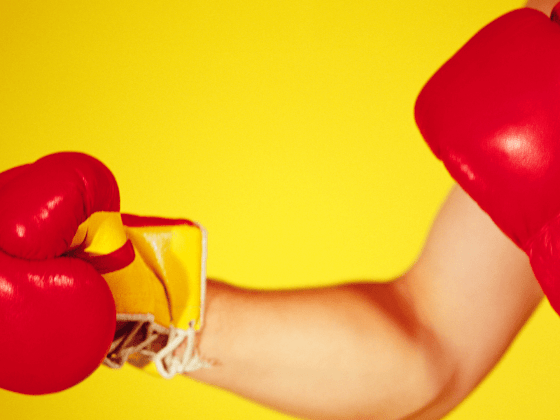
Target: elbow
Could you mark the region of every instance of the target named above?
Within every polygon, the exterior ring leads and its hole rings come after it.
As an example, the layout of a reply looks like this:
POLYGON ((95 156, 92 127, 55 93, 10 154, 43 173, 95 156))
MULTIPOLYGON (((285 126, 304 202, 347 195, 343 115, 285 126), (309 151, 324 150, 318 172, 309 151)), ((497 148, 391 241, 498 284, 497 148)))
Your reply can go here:
POLYGON ((461 402, 472 389, 466 389, 460 355, 446 344, 446 340, 438 333, 436 328, 424 319, 415 307, 414 302, 404 283, 397 280, 391 283, 377 284, 361 284, 352 288, 366 298, 375 315, 376 325, 385 325, 386 334, 371 334, 376 341, 380 340, 385 343, 385 351, 376 354, 372 361, 362 372, 361 388, 369 388, 370 394, 361 415, 351 415, 347 418, 420 419, 440 419, 461 402))

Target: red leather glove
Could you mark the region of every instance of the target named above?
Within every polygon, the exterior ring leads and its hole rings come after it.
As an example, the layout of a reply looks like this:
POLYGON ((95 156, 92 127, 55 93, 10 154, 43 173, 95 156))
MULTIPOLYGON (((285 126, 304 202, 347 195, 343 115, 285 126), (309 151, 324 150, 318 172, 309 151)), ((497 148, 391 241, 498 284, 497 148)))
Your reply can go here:
POLYGON ((89 264, 79 259, 65 257, 78 226, 96 211, 119 211, 119 198, 117 185, 112 175, 104 165, 90 156, 76 153, 60 153, 43 158, 32 164, 12 169, 0 175, 0 388, 27 394, 42 394, 60 391, 76 384, 92 373, 102 362, 112 342, 116 320, 115 305, 109 288, 99 273, 89 264))
POLYGON ((512 240, 528 254, 534 272, 553 308, 560 314, 560 48, 560 27, 556 21, 557 13, 553 12, 553 20, 533 9, 519 9, 502 16, 481 30, 430 79, 418 97, 415 110, 418 127, 432 150, 462 187, 512 240))

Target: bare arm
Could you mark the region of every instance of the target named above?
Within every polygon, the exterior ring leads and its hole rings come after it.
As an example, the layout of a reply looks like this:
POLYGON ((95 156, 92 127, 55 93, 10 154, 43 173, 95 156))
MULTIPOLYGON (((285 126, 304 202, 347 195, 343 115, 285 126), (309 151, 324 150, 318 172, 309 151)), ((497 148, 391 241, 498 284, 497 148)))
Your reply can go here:
POLYGON ((542 293, 532 274, 526 255, 513 245, 462 190, 456 186, 438 216, 419 260, 408 273, 388 284, 357 283, 322 289, 276 292, 258 292, 238 289, 215 282, 209 284, 206 324, 200 335, 199 348, 204 358, 214 361, 215 367, 190 374, 194 378, 221 387, 284 412, 308 418, 439 419, 460 402, 494 366, 541 299, 542 293))
MULTIPOLYGON (((203 356, 216 362, 213 368, 192 373, 193 378, 221 387, 284 412, 303 417, 321 419, 439 419, 461 402, 496 364, 542 298, 543 294, 531 271, 526 255, 502 234, 488 217, 459 187, 455 187, 437 218, 419 260, 405 275, 387 284, 357 283, 322 289, 279 292, 258 292, 238 289, 215 282, 209 283, 206 325, 200 336, 199 348, 203 356)), ((527 6, 549 14, 558 0, 529 0, 527 6)))

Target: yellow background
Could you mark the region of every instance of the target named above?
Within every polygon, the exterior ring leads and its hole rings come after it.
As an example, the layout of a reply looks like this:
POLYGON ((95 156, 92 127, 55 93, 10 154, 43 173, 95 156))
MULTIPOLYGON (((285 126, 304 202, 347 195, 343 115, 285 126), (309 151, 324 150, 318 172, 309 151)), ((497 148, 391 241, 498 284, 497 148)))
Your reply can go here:
MULTIPOLYGON (((419 1, 405 0, 396 2, 287 0, 283 1, 30 1, 0 0, 0 170, 34 160, 45 154, 63 150, 84 151, 101 159, 112 169, 120 185, 124 212, 196 219, 209 229, 209 275, 240 285, 264 288, 316 286, 354 279, 388 279, 406 269, 417 256, 433 217, 452 182, 420 138, 412 119, 414 99, 428 77, 481 26, 522 2, 510 0, 419 1)), ((288 418, 229 394, 183 378, 165 382, 129 368, 114 372, 102 367, 83 383, 56 396, 28 397, 0 391, 0 417, 8 419, 273 419, 288 418)), ((560 414, 559 320, 544 303, 504 360, 475 393, 447 418, 451 419, 554 419, 560 414)))

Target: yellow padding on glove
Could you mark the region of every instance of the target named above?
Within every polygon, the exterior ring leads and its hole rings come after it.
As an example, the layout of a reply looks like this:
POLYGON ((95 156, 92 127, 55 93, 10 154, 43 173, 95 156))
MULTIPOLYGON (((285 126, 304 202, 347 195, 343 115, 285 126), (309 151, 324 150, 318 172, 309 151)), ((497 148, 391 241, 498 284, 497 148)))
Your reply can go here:
MULTIPOLYGON (((131 227, 125 226, 126 235, 132 242, 146 264, 163 285, 167 293, 167 298, 169 305, 169 312, 173 325, 178 328, 188 328, 192 320, 196 323, 195 328, 199 329, 201 325, 201 295, 203 260, 203 250, 205 246, 204 230, 197 225, 180 224, 182 225, 131 227)), ((162 319, 161 325, 168 326, 169 322, 165 323, 162 319)))
POLYGON ((154 314, 154 321, 160 325, 167 327, 171 324, 171 320, 167 296, 163 285, 146 264, 142 257, 135 247, 135 257, 133 262, 125 268, 114 272, 103 274, 111 290, 115 302, 117 314, 154 314))
POLYGON ((123 246, 127 240, 120 213, 116 212, 95 212, 88 219, 79 226, 71 245, 71 249, 79 248, 89 255, 104 255, 112 253, 123 246))
POLYGON ((99 212, 94 214, 79 227, 72 243, 73 252, 78 256, 95 264, 96 259, 101 259, 105 271, 100 271, 110 287, 117 308, 117 319, 124 326, 117 334, 106 363, 112 367, 119 367, 129 358, 137 366, 154 373, 158 373, 165 377, 204 366, 193 349, 194 331, 201 329, 205 293, 206 231, 199 225, 189 221, 185 221, 124 215, 114 212, 99 212), (177 361, 172 352, 184 338, 190 341, 190 354, 177 361), (129 258, 122 258, 123 251, 130 248, 129 258))

